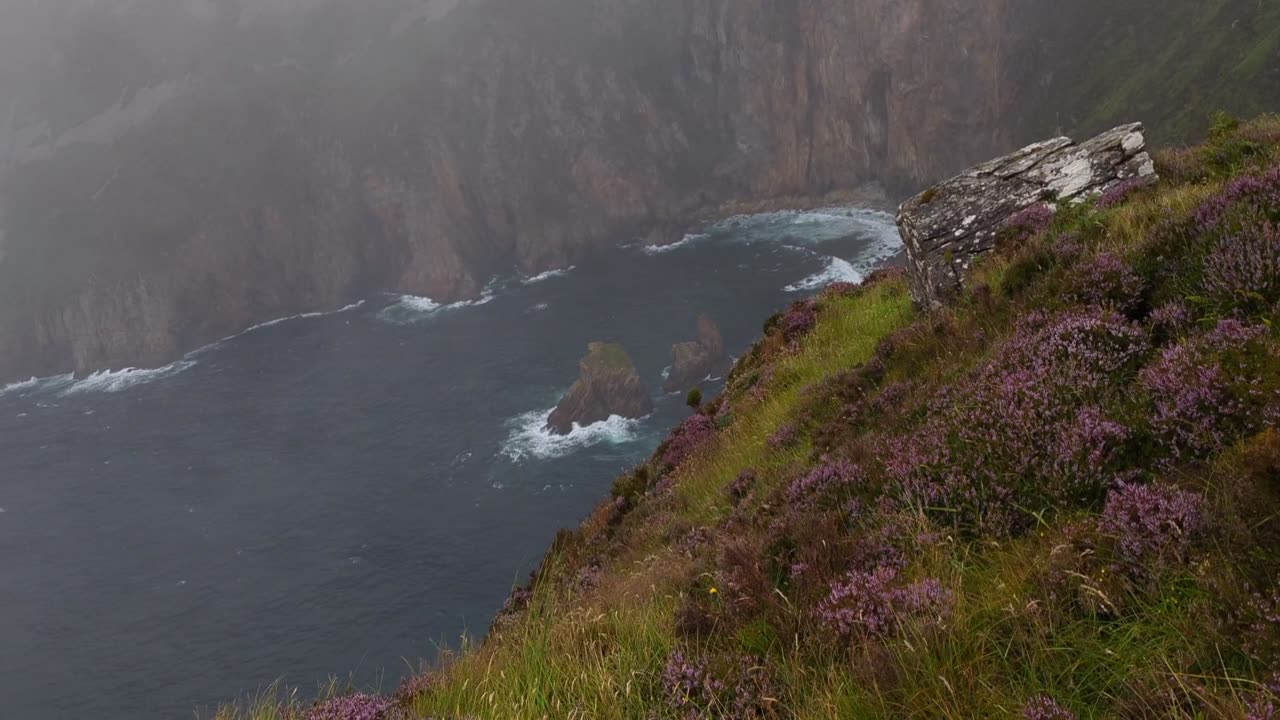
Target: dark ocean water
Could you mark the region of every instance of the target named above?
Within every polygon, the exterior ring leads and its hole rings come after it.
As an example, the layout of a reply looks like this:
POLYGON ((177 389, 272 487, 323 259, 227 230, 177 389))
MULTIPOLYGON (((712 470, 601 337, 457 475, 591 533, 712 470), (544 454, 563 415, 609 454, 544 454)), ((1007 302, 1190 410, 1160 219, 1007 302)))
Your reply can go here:
POLYGON ((572 381, 589 340, 624 342, 656 396, 672 343, 694 337, 696 313, 707 311, 719 322, 730 350, 740 352, 758 335, 764 317, 833 279, 853 279, 895 254, 899 244, 889 215, 853 209, 766 215, 726 222, 661 253, 623 246, 578 269, 530 280, 495 281, 485 302, 443 307, 422 298, 375 297, 342 312, 285 319, 210 346, 165 369, 46 379, 8 387, 0 395, 0 718, 139 720, 179 718, 279 680, 308 689, 330 675, 355 674, 356 682, 391 689, 413 659, 435 656, 437 644, 456 645, 463 632, 481 635, 511 588, 535 566, 558 528, 574 525, 604 497, 616 473, 646 456, 687 411, 680 396, 661 397, 654 415, 642 421, 613 420, 556 440, 539 430, 545 416, 572 381))

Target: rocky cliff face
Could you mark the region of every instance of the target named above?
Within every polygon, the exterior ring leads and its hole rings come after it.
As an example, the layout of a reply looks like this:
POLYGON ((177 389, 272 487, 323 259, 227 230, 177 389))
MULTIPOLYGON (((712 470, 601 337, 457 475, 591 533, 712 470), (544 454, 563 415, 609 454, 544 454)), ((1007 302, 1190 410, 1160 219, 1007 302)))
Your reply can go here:
POLYGON ((640 236, 656 243, 675 238, 692 219, 733 203, 816 198, 879 180, 894 194, 1015 145, 1023 131, 1016 120, 1051 93, 1052 68, 1069 60, 1045 15, 1050 0, 789 0, 492 0, 474 3, 320 72, 280 66, 244 68, 194 91, 110 148, 73 148, 16 172, 5 187, 6 258, 0 265, 0 380, 62 371, 159 362, 266 318, 338 305, 379 289, 451 299, 474 295, 494 274, 537 271, 578 261, 598 245, 640 236))

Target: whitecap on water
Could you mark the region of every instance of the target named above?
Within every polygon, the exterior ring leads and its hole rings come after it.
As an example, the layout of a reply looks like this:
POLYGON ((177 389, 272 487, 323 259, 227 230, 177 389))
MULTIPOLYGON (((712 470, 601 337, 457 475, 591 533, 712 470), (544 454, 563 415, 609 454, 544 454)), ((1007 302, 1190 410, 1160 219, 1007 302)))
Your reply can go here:
POLYGON ((584 427, 576 424, 568 435, 557 435, 546 428, 547 419, 554 408, 520 414, 508 422, 511 431, 500 453, 516 463, 530 458, 541 460, 559 458, 584 448, 604 443, 622 445, 639 439, 638 431, 643 419, 628 419, 615 415, 607 420, 584 427))
POLYGON ((865 277, 847 261, 835 257, 829 259, 826 266, 822 271, 787 286, 783 289, 788 292, 797 292, 817 290, 837 282, 860 283, 865 277))
POLYGON ((181 373, 196 365, 195 361, 183 360, 156 369, 143 369, 129 368, 116 371, 101 371, 74 383, 61 392, 63 396, 95 392, 114 393, 181 373))
POLYGON ((237 334, 224 339, 224 341, 234 339, 262 329, 271 327, 294 320, 323 317, 345 313, 362 307, 367 301, 362 300, 332 311, 327 311, 303 313, 279 318, 255 325, 237 334))
POLYGON ((866 273, 878 267, 901 251, 901 238, 891 215, 877 211, 862 210, 839 216, 820 213, 811 213, 822 218, 831 218, 833 222, 850 221, 872 240, 852 261, 830 256, 821 271, 785 287, 786 292, 798 292, 818 290, 837 282, 861 283, 866 273))
POLYGON ((711 237, 707 234, 687 234, 679 241, 664 245, 651 245, 642 247, 640 251, 647 255, 658 255, 674 251, 681 248, 686 247, 693 243, 711 237))
POLYGON ((429 298, 410 295, 398 295, 393 303, 378 313, 377 317, 382 321, 394 324, 410 324, 427 319, 441 312, 483 305, 493 300, 497 294, 491 284, 478 299, 447 304, 441 304, 429 298))
POLYGON ((0 397, 12 394, 25 395, 37 392, 61 389, 75 381, 74 374, 69 374, 39 378, 34 377, 28 380, 9 384, 0 389, 0 397))
POLYGON ((33 377, 25 381, 11 383, 0 389, 0 395, 6 395, 12 393, 20 393, 35 388, 42 382, 41 378, 33 377))
POLYGON ((521 280, 522 285, 530 285, 539 283, 554 278, 564 276, 577 268, 574 266, 570 266, 566 268, 549 270, 544 272, 521 280))

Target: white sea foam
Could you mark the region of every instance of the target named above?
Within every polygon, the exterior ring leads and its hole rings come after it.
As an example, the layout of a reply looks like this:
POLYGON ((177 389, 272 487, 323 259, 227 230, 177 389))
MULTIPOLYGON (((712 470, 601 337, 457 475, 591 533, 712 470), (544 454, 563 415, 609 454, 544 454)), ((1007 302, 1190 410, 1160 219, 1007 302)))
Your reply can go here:
POLYGON ((32 378, 28 380, 9 384, 0 389, 0 397, 12 394, 22 396, 37 393, 57 390, 65 387, 73 383, 75 379, 73 374, 69 374, 39 378, 32 378))
POLYGON ((520 415, 507 422, 511 431, 501 451, 502 455, 516 462, 532 459, 544 460, 562 457, 580 449, 604 443, 619 445, 636 441, 642 419, 628 419, 615 415, 605 421, 583 427, 576 424, 568 435, 557 435, 546 428, 547 417, 555 408, 549 408, 520 415))
POLYGON ((712 233, 729 232, 740 242, 776 242, 782 233, 788 243, 819 243, 834 240, 857 233, 870 237, 874 244, 890 246, 896 250, 902 246, 894 215, 882 211, 852 207, 840 208, 836 207, 802 211, 783 211, 753 215, 742 215, 731 217, 712 225, 709 229, 712 233))
POLYGON ((304 313, 273 319, 250 327, 236 334, 226 337, 219 341, 198 349, 187 354, 187 358, 196 357, 221 344, 247 335, 263 329, 279 325, 293 320, 315 318, 341 314, 363 307, 367 301, 363 300, 335 310, 304 313))
MULTIPOLYGON (((794 220, 799 224, 829 222, 845 226, 845 232, 860 232, 869 237, 870 241, 856 257, 848 260, 836 257, 829 257, 825 266, 821 271, 785 287, 786 292, 800 292, 817 290, 837 282, 861 283, 868 272, 878 267, 901 251, 902 242, 892 216, 885 212, 866 210, 848 210, 846 214, 836 215, 828 211, 808 213, 794 220)), ((807 236, 801 235, 796 238, 804 240, 807 236)))
POLYGON ((679 241, 664 245, 651 245, 642 247, 641 250, 644 254, 653 256, 668 253, 686 247, 698 241, 709 238, 710 234, 687 234, 679 241))
POLYGON ((233 337, 239 337, 253 332, 262 329, 282 324, 293 320, 315 318, 340 314, 360 308, 367 302, 362 300, 332 311, 327 311, 303 313, 275 319, 253 326, 233 337))
POLYGON ((784 290, 788 292, 799 292, 817 290, 837 282, 861 283, 865 276, 849 262, 839 258, 829 258, 826 267, 821 271, 785 287, 784 290))
POLYGON ((410 295, 394 296, 396 301, 378 313, 378 318, 383 321, 395 324, 411 324, 425 320, 439 313, 487 304, 496 297, 495 285, 490 284, 478 299, 444 304, 435 301, 430 298, 410 295))
POLYGON ((0 389, 0 396, 17 393, 22 393, 36 388, 48 378, 42 378, 33 377, 25 381, 11 383, 0 389))
POLYGON ((549 270, 539 274, 521 280, 522 285, 529 285, 536 284, 554 278, 564 276, 576 269, 576 266, 570 266, 566 268, 549 270))
POLYGON ((129 368, 115 371, 102 371, 75 382, 60 393, 65 396, 70 395, 97 392, 116 393, 140 385, 179 374, 196 365, 196 361, 182 360, 160 368, 148 369, 129 368))

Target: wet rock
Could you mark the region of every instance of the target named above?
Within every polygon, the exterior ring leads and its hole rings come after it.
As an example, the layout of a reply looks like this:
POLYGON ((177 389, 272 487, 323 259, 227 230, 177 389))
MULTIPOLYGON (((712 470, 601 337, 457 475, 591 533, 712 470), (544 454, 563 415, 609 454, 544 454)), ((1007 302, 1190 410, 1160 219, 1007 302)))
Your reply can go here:
POLYGON ((698 319, 698 340, 673 345, 671 369, 662 387, 665 392, 679 392, 694 388, 707 378, 727 370, 728 360, 719 328, 707 314, 701 314, 698 319))
POLYGON ((898 223, 907 251, 913 298, 920 306, 931 309, 940 306, 949 296, 965 288, 965 277, 976 259, 993 248, 1004 222, 1014 214, 1038 203, 1081 202, 1095 197, 1121 182, 1133 178, 1157 180, 1153 162, 1146 150, 1142 124, 1136 123, 1115 128, 1081 144, 1064 137, 1041 142, 972 168, 954 178, 934 186, 899 206, 898 223))
POLYGON ((653 412, 653 402, 631 359, 621 345, 599 342, 589 344, 588 355, 580 361, 580 377, 549 416, 547 426, 550 431, 563 435, 572 431, 575 424, 585 426, 606 420, 615 415, 627 418, 641 418, 653 412))

